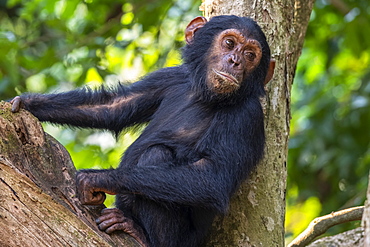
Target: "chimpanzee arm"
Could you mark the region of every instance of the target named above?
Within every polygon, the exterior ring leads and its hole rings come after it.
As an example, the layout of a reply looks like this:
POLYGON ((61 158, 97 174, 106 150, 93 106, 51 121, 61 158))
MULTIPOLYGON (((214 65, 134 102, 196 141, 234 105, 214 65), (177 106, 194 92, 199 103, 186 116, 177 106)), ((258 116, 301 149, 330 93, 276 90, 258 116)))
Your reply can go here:
MULTIPOLYGON (((124 192, 129 192, 140 195, 159 202, 174 203, 183 205, 203 207, 218 210, 216 211, 225 212, 233 189, 230 174, 223 169, 217 171, 215 165, 210 161, 204 160, 200 160, 198 164, 168 168, 160 167, 135 167, 131 168, 114 170, 80 170, 77 176, 78 190, 80 194, 80 199, 83 204, 99 204, 103 202, 105 198, 100 192, 104 192, 110 194, 118 194, 124 192)), ((230 166, 234 164, 226 164, 230 166)))
POLYGON ((53 94, 27 94, 19 96, 21 101, 22 106, 33 114, 41 121, 46 121, 54 123, 70 125, 80 127, 86 127, 107 129, 119 132, 125 127, 149 121, 151 116, 155 111, 163 98, 171 87, 184 82, 179 79, 172 79, 176 75, 181 79, 182 67, 174 67, 160 70, 129 86, 120 85, 114 90, 107 90, 103 88, 99 90, 92 90, 87 88, 79 89, 63 93, 53 94))
POLYGON ((242 149, 234 147, 240 147, 239 143, 234 143, 220 147, 215 142, 213 154, 210 153, 197 161, 189 164, 174 164, 180 162, 176 160, 166 162, 161 156, 158 164, 155 155, 150 155, 154 160, 148 160, 146 165, 143 164, 134 166, 121 166, 116 169, 106 170, 80 170, 77 176, 77 183, 81 201, 85 204, 99 204, 103 202, 102 192, 110 194, 117 194, 127 192, 144 196, 158 202, 163 202, 214 209, 223 213, 227 208, 231 194, 232 194, 260 158, 260 155, 255 156, 252 148, 242 149))
MULTIPOLYGON (((29 111, 41 121, 46 121, 59 124, 66 124, 71 126, 97 128, 112 130, 118 132, 127 126, 147 121, 156 108, 156 102, 151 96, 144 91, 140 91, 136 92, 129 87, 122 86, 114 91, 108 91, 103 88, 95 91, 87 88, 79 89, 63 93, 53 94, 28 94, 20 96, 25 109, 29 111)), ((163 96, 158 94, 159 97, 163 96)))

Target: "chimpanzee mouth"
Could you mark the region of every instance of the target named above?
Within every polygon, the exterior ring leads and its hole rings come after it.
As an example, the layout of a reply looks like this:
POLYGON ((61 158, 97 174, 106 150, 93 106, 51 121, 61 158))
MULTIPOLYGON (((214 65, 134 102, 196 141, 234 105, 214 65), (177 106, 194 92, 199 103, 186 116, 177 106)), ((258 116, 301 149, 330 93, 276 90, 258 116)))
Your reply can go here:
POLYGON ((220 77, 221 77, 222 80, 225 80, 233 84, 235 84, 235 86, 240 86, 240 84, 238 80, 232 75, 228 73, 224 72, 222 72, 213 68, 214 69, 212 69, 215 74, 220 77))

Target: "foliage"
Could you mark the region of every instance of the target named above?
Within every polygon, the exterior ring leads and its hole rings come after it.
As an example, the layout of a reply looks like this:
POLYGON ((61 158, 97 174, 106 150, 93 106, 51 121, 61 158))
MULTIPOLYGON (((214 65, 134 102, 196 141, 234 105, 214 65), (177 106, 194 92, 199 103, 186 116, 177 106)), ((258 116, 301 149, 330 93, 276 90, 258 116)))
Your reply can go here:
MULTIPOLYGON (((328 1, 318 0, 315 6, 307 33, 303 52, 298 64, 295 80, 292 91, 292 116, 288 166, 288 194, 287 233, 297 235, 295 229, 308 224, 315 216, 309 210, 305 213, 312 216, 307 218, 290 217, 295 211, 299 211, 301 206, 311 202, 313 198, 317 198, 321 204, 321 211, 316 212, 322 215, 344 208, 363 204, 366 195, 367 179, 370 166, 370 133, 369 129, 370 121, 369 107, 370 99, 370 37, 365 30, 370 30, 370 3, 366 1, 332 1, 330 5, 328 1)), ((332 233, 344 230, 348 225, 332 230, 332 233)))
MULTIPOLYGON (((2 45, 1 50, 5 58, 0 61, 0 86, 1 98, 25 91, 43 92, 52 90, 56 87, 65 89, 83 85, 88 82, 101 83, 108 75, 117 74, 120 80, 131 80, 145 72, 164 65, 178 62, 178 55, 172 52, 182 45, 183 33, 179 26, 183 27, 185 21, 195 14, 192 2, 166 0, 158 2, 154 1, 126 1, 122 3, 115 1, 90 0, 82 2, 77 0, 24 1, 20 0, 1 1, 2 9, 0 13, 1 26, 0 39, 2 45), (132 67, 137 69, 127 73, 132 67)), ((107 81, 118 80, 116 76, 107 81)))

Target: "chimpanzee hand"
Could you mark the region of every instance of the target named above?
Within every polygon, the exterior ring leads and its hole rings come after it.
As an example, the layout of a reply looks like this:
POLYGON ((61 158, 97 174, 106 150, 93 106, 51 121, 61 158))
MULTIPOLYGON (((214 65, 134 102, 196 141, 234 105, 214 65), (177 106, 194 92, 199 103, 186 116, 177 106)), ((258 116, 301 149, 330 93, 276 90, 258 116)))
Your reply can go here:
POLYGON ((17 112, 23 107, 23 103, 21 97, 19 96, 17 96, 11 100, 10 102, 12 105, 12 109, 10 110, 14 113, 17 112))
POLYGON ((77 174, 76 181, 78 197, 83 205, 98 205, 102 204, 105 200, 106 196, 102 189, 94 187, 95 182, 99 174, 94 173, 78 172, 77 174))

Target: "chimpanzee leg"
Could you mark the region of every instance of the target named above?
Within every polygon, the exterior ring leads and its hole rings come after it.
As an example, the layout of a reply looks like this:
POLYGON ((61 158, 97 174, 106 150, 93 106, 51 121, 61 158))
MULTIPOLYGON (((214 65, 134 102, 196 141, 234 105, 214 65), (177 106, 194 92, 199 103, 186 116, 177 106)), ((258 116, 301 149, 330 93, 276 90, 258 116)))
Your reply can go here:
POLYGON ((204 240, 214 218, 215 213, 210 210, 184 206, 164 204, 156 202, 137 196, 132 209, 133 219, 144 229, 149 246, 162 247, 189 247, 200 246, 204 240))
POLYGON ((102 210, 102 214, 96 221, 98 225, 100 230, 104 231, 109 234, 115 231, 119 231, 120 230, 125 232, 130 235, 144 247, 148 247, 149 246, 146 239, 143 229, 137 224, 131 218, 126 216, 120 209, 116 208, 107 208, 102 210))

